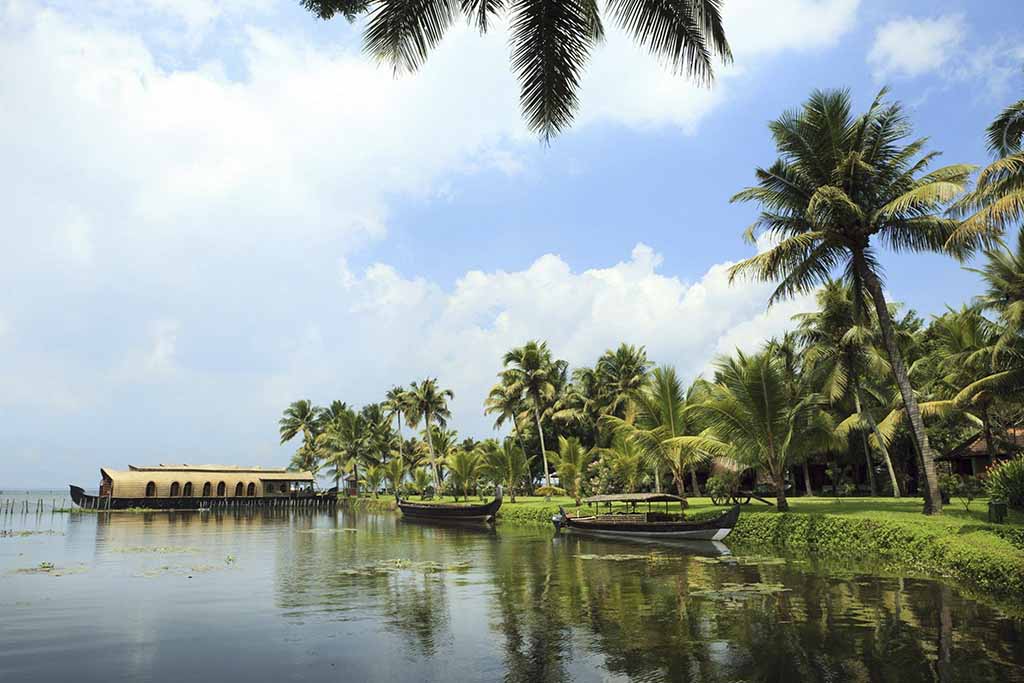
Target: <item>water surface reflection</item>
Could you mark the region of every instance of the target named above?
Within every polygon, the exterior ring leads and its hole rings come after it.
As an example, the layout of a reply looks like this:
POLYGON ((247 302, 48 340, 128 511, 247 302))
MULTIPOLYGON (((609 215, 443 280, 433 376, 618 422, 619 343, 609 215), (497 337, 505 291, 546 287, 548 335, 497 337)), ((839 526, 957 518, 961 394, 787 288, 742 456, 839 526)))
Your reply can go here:
POLYGON ((722 555, 720 549, 634 544, 572 536, 554 537, 549 530, 486 529, 411 524, 391 515, 314 514, 280 511, 251 513, 176 513, 40 516, 4 520, 4 529, 41 532, 0 539, 0 680, 213 680, 245 674, 253 680, 301 680, 325 674, 351 679, 544 681, 614 679, 701 681, 900 681, 1024 680, 1023 625, 936 582, 874 576, 777 558, 722 555))

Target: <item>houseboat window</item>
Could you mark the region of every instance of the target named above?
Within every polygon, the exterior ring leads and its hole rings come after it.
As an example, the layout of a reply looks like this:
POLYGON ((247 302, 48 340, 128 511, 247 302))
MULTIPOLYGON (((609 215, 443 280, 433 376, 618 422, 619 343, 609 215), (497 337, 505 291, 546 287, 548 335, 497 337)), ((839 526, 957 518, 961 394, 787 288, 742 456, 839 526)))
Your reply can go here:
POLYGON ((151 481, 147 483, 146 488, 145 497, 156 497, 156 483, 151 481))
POLYGON ((217 489, 217 497, 224 497, 226 494, 226 486, 224 482, 219 482, 217 489))
POLYGON ((247 487, 247 491, 246 495, 251 497, 255 496, 256 490, 255 484, 253 483, 249 483, 247 487))
POLYGON ((283 483, 280 485, 280 489, 279 489, 281 493, 286 493, 288 492, 288 488, 287 484, 283 483))
POLYGON ((183 497, 191 497, 193 494, 193 486, 191 482, 185 482, 183 489, 183 497))
POLYGON ((239 497, 243 496, 243 491, 244 491, 242 482, 238 482, 235 488, 235 497, 239 497))
POLYGON ((177 482, 173 482, 170 487, 170 497, 176 497, 180 496, 180 484, 177 482))
POLYGON ((203 484, 202 495, 204 497, 209 497, 211 494, 211 482, 207 482, 203 484))

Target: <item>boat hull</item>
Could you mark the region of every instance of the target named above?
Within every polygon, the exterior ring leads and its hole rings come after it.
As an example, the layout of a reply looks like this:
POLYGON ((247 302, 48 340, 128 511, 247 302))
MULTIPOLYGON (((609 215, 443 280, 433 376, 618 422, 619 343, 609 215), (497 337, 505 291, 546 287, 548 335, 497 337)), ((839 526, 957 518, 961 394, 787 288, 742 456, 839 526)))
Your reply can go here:
POLYGON ((272 506, 276 504, 286 505, 306 502, 325 503, 336 499, 336 489, 332 489, 335 493, 327 492, 318 495, 292 498, 283 496, 279 497, 237 497, 223 498, 207 497, 139 498, 97 496, 85 493, 84 489, 74 485, 69 485, 72 502, 84 509, 105 510, 121 510, 139 508, 157 510, 202 510, 214 507, 241 506, 250 505, 259 507, 272 506))
POLYGON ((452 522, 488 522, 493 521, 496 514, 502 503, 500 493, 495 499, 486 504, 472 505, 437 504, 415 503, 397 498, 397 505, 404 516, 413 519, 452 522))
POLYGON ((713 519, 694 522, 606 522, 593 517, 583 517, 573 518, 563 513, 553 518, 556 528, 577 533, 592 535, 623 538, 652 538, 715 541, 720 541, 729 535, 738 520, 740 507, 735 505, 732 509, 713 519))

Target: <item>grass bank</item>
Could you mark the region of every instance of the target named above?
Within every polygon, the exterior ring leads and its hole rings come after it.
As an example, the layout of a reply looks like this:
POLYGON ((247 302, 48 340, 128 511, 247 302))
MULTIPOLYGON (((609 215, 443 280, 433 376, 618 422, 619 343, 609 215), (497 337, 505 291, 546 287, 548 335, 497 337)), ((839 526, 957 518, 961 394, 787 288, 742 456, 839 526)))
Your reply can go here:
MULTIPOLYGON (((954 502, 941 516, 924 517, 919 499, 791 497, 788 514, 755 502, 744 507, 738 524, 727 543, 733 547, 808 554, 829 559, 851 559, 900 573, 945 578, 990 596, 1005 596, 1024 603, 1024 514, 1012 511, 1006 525, 992 525, 986 521, 987 499, 975 500, 969 512, 954 502)), ((574 500, 562 496, 550 499, 519 496, 515 504, 506 499, 497 517, 502 524, 548 524, 560 506, 574 508, 574 500)), ((708 498, 691 498, 687 515, 696 518, 711 516, 724 508, 713 506, 708 498)), ((364 510, 395 510, 393 498, 359 498, 349 503, 364 510)), ((447 496, 442 502, 453 502, 447 496)))

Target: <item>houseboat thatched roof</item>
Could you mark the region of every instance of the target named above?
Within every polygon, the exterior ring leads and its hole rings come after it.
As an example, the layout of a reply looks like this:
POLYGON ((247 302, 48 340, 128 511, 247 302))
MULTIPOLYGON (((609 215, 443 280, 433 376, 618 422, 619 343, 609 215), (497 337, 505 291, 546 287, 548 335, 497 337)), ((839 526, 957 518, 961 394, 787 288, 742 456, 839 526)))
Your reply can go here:
POLYGON ((191 488, 196 496, 202 495, 204 485, 209 483, 212 491, 211 495, 215 495, 219 484, 223 483, 227 495, 231 495, 240 484, 247 492, 250 484, 259 492, 264 482, 292 482, 313 483, 314 477, 309 471, 291 471, 281 468, 264 468, 209 465, 176 465, 136 466, 130 465, 128 470, 116 470, 101 468, 101 475, 112 484, 114 497, 145 497, 148 484, 154 484, 155 496, 167 496, 173 484, 178 484, 182 491, 187 483, 191 483, 191 488))

